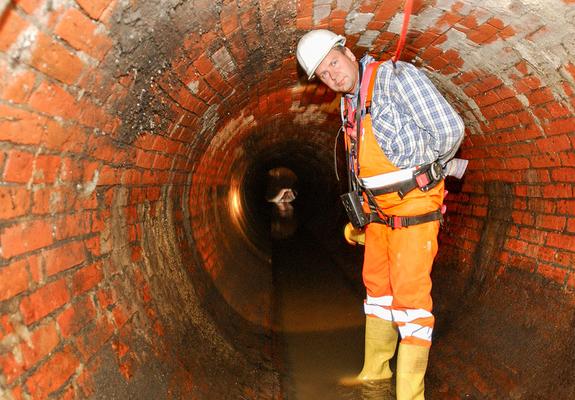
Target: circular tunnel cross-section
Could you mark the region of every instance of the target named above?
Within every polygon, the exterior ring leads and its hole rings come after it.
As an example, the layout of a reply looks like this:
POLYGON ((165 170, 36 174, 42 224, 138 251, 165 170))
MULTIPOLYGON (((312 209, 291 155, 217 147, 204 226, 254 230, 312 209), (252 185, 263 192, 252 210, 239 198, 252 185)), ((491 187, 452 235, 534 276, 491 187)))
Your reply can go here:
MULTIPOLYGON (((340 98, 318 81, 309 81, 297 64, 295 50, 298 39, 310 29, 325 28, 346 36, 346 44, 357 58, 367 52, 384 61, 395 53, 404 15, 404 0, 215 0, 0 0, 0 383, 1 399, 280 399, 301 396, 302 381, 289 379, 317 373, 284 352, 288 338, 321 337, 332 329, 357 344, 350 318, 312 318, 315 285, 296 278, 312 276, 303 263, 293 268, 294 260, 309 259, 321 284, 326 276, 340 276, 349 297, 334 296, 343 311, 362 306, 361 249, 347 246, 341 234, 346 218, 338 197, 348 189, 340 126, 340 98), (280 168, 291 171, 286 202, 295 217, 274 237, 269 176, 280 168), (298 293, 300 313, 288 314, 306 329, 282 329, 277 322, 289 293, 298 293), (293 274, 278 282, 284 270, 293 274)), ((571 0, 418 0, 414 4, 402 60, 420 67, 465 121, 465 137, 457 156, 470 161, 463 180, 447 180, 447 209, 432 274, 436 324, 426 381, 427 399, 575 399, 575 188, 575 2, 571 0)), ((344 371, 354 362, 349 353, 341 352, 344 371)))

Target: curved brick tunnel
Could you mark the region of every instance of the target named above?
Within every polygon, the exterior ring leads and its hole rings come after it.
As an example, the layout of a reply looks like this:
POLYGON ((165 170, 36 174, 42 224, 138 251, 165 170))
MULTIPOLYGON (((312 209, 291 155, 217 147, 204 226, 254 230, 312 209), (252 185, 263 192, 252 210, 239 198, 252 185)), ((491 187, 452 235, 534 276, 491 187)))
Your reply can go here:
MULTIPOLYGON (((345 253, 339 234, 343 219, 336 195, 343 189, 334 179, 332 152, 338 124, 338 99, 316 83, 308 83, 297 68, 293 50, 298 37, 309 28, 326 27, 345 34, 356 56, 367 50, 385 59, 394 51, 402 18, 402 0, 379 0, 195 0, 1 0, 0 5, 0 219, 0 398, 281 398, 271 330, 273 295, 266 221, 260 214, 267 170, 286 165, 300 178, 300 202, 310 230, 317 232, 336 255, 345 253)), ((467 127, 460 155, 471 160, 464 182, 449 182, 448 214, 434 271, 436 309, 439 317, 428 380, 430 398, 563 399, 575 397, 573 366, 575 362, 575 202, 574 198, 575 166, 575 1, 569 0, 531 1, 426 0, 417 2, 403 58, 422 67, 461 114, 467 127)))

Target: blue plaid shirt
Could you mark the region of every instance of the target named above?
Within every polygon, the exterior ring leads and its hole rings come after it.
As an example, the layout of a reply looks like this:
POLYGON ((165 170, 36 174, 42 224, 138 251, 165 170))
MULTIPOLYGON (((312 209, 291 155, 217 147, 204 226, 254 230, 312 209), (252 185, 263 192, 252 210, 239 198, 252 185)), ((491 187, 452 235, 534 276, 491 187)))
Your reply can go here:
MULTIPOLYGON (((446 162, 453 157, 463 139, 464 129, 463 121, 423 72, 411 64, 397 61, 395 71, 391 60, 380 65, 374 87, 371 109, 372 123, 375 137, 388 159, 399 168, 407 168, 430 163, 437 160, 446 162)), ((374 61, 371 56, 364 56, 360 62, 365 65, 374 61)))

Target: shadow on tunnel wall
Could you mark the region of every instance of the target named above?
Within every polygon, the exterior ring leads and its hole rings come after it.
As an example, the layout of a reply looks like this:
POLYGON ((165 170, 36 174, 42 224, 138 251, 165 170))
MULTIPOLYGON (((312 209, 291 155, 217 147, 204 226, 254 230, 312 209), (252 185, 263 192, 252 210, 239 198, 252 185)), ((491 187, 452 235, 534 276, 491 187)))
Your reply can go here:
MULTIPOLYGON (((512 185, 502 182, 485 182, 484 192, 488 199, 486 217, 478 228, 479 240, 473 254, 453 251, 451 238, 458 235, 458 226, 450 224, 449 207, 444 228, 440 234, 440 251, 432 272, 434 305, 437 318, 429 378, 431 391, 436 394, 432 398, 465 394, 471 398, 545 399, 550 398, 565 399, 575 397, 575 381, 571 369, 575 362, 574 341, 572 332, 575 321, 574 296, 559 285, 529 273, 530 267, 524 265, 522 269, 506 267, 502 259, 510 230, 514 229, 512 216, 515 198, 512 185)), ((450 196, 459 196, 455 187, 450 196)))

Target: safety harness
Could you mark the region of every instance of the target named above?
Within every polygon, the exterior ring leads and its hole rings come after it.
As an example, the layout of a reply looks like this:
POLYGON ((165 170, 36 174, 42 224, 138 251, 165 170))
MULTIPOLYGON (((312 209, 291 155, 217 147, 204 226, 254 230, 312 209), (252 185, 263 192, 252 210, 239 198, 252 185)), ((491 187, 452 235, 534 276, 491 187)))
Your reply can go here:
POLYGON ((388 215, 381 209, 375 197, 395 192, 402 199, 411 191, 417 189, 425 192, 436 186, 444 178, 442 165, 437 161, 424 165, 363 178, 359 178, 359 146, 365 131, 362 126, 366 115, 371 114, 371 103, 377 68, 382 62, 367 64, 364 74, 360 62, 359 81, 360 89, 356 106, 354 122, 348 119, 348 110, 353 109, 353 104, 342 96, 341 103, 343 129, 349 131, 345 141, 347 155, 350 192, 341 198, 354 226, 358 228, 372 222, 383 224, 395 229, 421 224, 437 220, 443 223, 443 217, 440 209, 424 214, 412 216, 406 216, 388 215), (370 212, 363 216, 357 214, 363 210, 356 204, 350 204, 357 195, 357 204, 362 196, 367 202, 370 212), (354 128, 356 129, 355 138, 349 137, 354 128), (367 79, 369 85, 362 84, 367 79), (365 98, 365 103, 361 100, 365 98), (353 211, 356 215, 352 216, 353 211))

